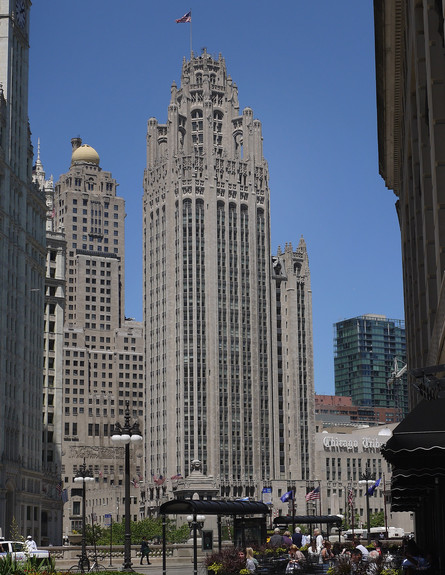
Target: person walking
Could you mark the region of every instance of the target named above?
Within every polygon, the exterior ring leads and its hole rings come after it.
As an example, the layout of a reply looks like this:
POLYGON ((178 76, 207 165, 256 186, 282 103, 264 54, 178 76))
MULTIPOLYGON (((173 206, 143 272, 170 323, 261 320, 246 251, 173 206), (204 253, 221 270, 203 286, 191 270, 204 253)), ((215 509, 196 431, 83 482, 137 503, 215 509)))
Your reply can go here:
POLYGON ((150 565, 151 563, 149 559, 150 548, 146 537, 144 536, 142 539, 140 550, 141 554, 141 558, 140 563, 142 566, 144 557, 148 558, 147 559, 147 564, 150 565))

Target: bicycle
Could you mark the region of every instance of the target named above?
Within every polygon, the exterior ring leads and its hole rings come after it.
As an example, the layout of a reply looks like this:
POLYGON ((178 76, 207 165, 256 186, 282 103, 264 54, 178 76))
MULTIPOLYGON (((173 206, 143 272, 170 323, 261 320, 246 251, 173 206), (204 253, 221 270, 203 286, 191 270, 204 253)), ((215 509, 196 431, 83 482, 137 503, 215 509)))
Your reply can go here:
POLYGON ((90 559, 85 557, 79 556, 79 560, 78 563, 69 568, 67 572, 74 573, 89 573, 94 572, 105 571, 108 569, 103 565, 98 563, 97 558, 95 558, 90 564, 90 559))

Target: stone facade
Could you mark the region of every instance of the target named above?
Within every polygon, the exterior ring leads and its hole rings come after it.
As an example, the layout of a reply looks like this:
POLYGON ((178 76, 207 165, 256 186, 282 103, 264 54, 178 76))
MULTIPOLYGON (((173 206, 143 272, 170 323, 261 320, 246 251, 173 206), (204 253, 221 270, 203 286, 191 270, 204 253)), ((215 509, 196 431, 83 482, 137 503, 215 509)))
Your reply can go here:
MULTIPOLYGON (((64 534, 80 529, 82 512, 80 491, 73 482, 78 469, 84 458, 96 482, 87 488, 86 510, 89 518, 94 511, 98 524, 105 524, 105 513, 115 520, 122 518, 124 498, 124 448, 114 446, 110 440, 115 421, 124 422, 125 400, 130 402, 131 419, 141 419, 144 412, 144 373, 142 324, 124 317, 124 292, 125 250, 124 239, 125 206, 124 199, 116 195, 117 183, 109 172, 101 170, 98 152, 75 137, 72 141, 71 165, 69 171, 61 176, 55 186, 53 219, 55 228, 66 239, 66 289, 63 352, 63 373, 59 384, 62 388, 63 408, 61 413, 62 481, 69 499, 64 506, 64 534)), ((133 520, 138 518, 139 483, 143 478, 142 449, 132 447, 131 474, 134 482, 131 488, 131 513, 133 520)))
POLYGON ((45 286, 45 195, 31 182, 33 157, 28 120, 28 107, 29 1, 0 0, 0 6, 0 132, 0 394, 2 398, 0 409, 0 526, 5 537, 9 536, 13 518, 23 536, 31 533, 39 544, 42 538, 43 506, 45 479, 42 468, 42 391, 43 309, 45 286))
POLYGON ((150 117, 147 129, 147 165, 144 176, 144 320, 146 332, 147 405, 146 426, 146 466, 156 475, 168 477, 162 490, 152 488, 156 506, 172 489, 168 478, 187 471, 193 459, 201 460, 204 474, 213 476, 220 487, 220 496, 261 498, 262 486, 277 480, 285 481, 310 476, 313 465, 310 427, 313 389, 311 300, 307 256, 302 243, 294 254, 290 245, 281 256, 285 276, 272 280, 268 167, 263 155, 261 125, 249 107, 240 111, 237 86, 228 74, 223 57, 214 59, 206 51, 183 62, 180 88, 173 82, 166 125, 150 117), (276 334, 278 322, 283 322, 276 303, 277 296, 291 314, 296 305, 300 317, 294 317, 276 334), (297 370, 302 367, 305 375, 300 381, 297 370), (286 357, 277 358, 286 350, 286 357))

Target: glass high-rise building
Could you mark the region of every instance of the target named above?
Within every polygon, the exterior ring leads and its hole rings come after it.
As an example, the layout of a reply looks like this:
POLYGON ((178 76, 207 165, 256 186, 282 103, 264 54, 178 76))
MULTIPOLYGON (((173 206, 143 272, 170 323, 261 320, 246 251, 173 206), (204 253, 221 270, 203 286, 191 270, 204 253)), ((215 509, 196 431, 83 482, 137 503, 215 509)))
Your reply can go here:
POLYGON ((368 314, 340 321, 334 325, 335 335, 334 367, 335 373, 335 395, 351 397, 354 405, 371 407, 398 407, 402 417, 407 411, 407 377, 406 373, 394 378, 394 367, 396 358, 400 372, 406 361, 406 348, 405 329, 403 320, 388 319, 384 316, 368 314))

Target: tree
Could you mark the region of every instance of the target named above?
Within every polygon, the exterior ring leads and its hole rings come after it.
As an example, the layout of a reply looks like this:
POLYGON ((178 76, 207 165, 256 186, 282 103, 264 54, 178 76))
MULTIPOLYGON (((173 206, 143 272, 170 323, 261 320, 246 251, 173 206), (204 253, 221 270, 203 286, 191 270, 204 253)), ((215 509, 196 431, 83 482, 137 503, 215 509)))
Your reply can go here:
POLYGON ((385 519, 383 510, 378 512, 372 513, 370 515, 370 527, 383 527, 385 524, 385 519))

